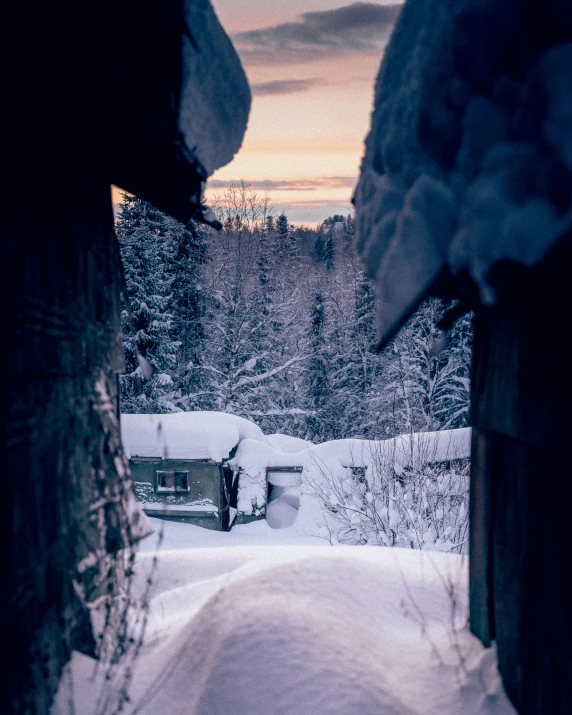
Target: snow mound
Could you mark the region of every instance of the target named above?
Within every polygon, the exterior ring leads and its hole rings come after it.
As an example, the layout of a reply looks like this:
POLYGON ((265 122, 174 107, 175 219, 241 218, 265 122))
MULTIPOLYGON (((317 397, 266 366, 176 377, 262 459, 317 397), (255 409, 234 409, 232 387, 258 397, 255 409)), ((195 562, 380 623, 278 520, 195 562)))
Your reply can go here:
POLYGON ((179 655, 167 682, 143 713, 218 715, 231 712, 255 715, 406 715, 414 712, 393 694, 387 671, 387 646, 374 637, 363 609, 373 612, 369 595, 377 584, 371 574, 348 561, 309 561, 276 569, 223 590, 201 610, 200 617, 191 622, 172 646, 179 655))
POLYGON ((244 439, 265 440, 265 436, 259 427, 246 419, 230 414, 218 412, 197 411, 165 414, 125 414, 121 416, 121 434, 127 458, 140 457, 167 459, 208 460, 220 462, 228 458, 233 449, 244 439))
MULTIPOLYGON (((243 525, 226 534, 182 524, 153 521, 164 530, 163 550, 157 555, 154 545, 137 555, 133 595, 146 592, 149 569, 153 569, 146 641, 129 675, 131 701, 123 704, 122 712, 143 715, 219 715, 227 712, 242 715, 457 715, 515 715, 501 687, 494 648, 486 649, 467 631, 467 559, 454 555, 401 549, 312 546, 301 538, 282 546, 275 537, 292 533, 292 529, 274 531, 264 521, 243 525)), ((105 667, 96 668, 93 660, 75 653, 61 686, 51 715, 69 715, 71 705, 82 715, 101 713, 101 696, 109 700, 106 712, 115 712, 113 705, 121 695, 122 673, 107 681, 105 667)))
POLYGON ((268 503, 266 511, 266 520, 269 526, 274 529, 280 529, 289 528, 295 521, 297 517, 301 502, 300 490, 296 488, 282 488, 278 487, 281 493, 274 499, 268 503))

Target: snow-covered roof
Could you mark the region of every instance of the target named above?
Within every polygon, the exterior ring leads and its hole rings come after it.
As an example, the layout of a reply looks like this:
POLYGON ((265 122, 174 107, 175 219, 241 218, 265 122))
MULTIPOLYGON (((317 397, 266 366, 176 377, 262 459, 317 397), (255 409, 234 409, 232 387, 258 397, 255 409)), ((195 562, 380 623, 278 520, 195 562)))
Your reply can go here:
POLYGON ((271 447, 284 453, 294 453, 302 451, 312 445, 312 443, 306 440, 299 438, 277 433, 277 434, 266 435, 266 441, 271 447))
POLYGON ((390 461, 396 470, 422 463, 429 464, 470 457, 470 428, 459 429, 417 433, 401 435, 391 439, 381 441, 356 439, 344 439, 313 445, 307 456, 312 463, 330 464, 335 462, 345 467, 366 467, 390 461))
POLYGON ((246 419, 230 414, 218 412, 197 411, 165 414, 125 414, 121 416, 121 432, 124 448, 128 458, 136 457, 151 458, 223 461, 228 458, 231 451, 245 438, 265 441, 265 436, 259 427, 246 419))
POLYGON ((469 276, 479 289, 482 302, 488 306, 497 299, 490 272, 505 260, 534 267, 561 238, 569 235, 572 225, 572 212, 560 208, 571 200, 570 184, 562 183, 562 194, 547 189, 557 165, 564 173, 572 171, 572 44, 562 41, 562 28, 569 20, 569 3, 551 3, 553 15, 543 28, 543 42, 529 45, 527 53, 511 53, 513 38, 536 33, 533 15, 515 13, 512 3, 492 2, 406 0, 378 75, 371 125, 355 197, 358 246, 370 277, 377 281, 379 332, 385 343, 429 291, 435 294, 437 280, 446 265, 451 273, 469 276), (468 27, 500 27, 493 55, 490 50, 490 34, 476 30, 467 36, 468 27))
POLYGON ((276 441, 272 444, 248 438, 242 442, 229 464, 235 472, 240 472, 238 499, 238 510, 247 514, 254 513, 265 505, 267 469, 271 467, 303 467, 303 483, 311 484, 319 481, 324 474, 341 474, 349 467, 365 467, 372 471, 378 471, 390 467, 393 472, 398 473, 405 468, 470 457, 471 428, 462 429, 407 434, 386 440, 343 439, 316 444, 305 442, 306 448, 298 452, 286 452, 276 448, 276 441))

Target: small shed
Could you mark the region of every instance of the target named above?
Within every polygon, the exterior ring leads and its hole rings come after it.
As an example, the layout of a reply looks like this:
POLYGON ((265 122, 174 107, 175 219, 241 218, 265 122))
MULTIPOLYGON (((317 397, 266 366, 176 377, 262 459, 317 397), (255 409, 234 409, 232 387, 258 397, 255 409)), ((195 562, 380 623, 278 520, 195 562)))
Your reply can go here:
POLYGON ((300 489, 306 450, 311 443, 285 435, 277 434, 265 436, 264 441, 253 439, 245 439, 240 445, 235 455, 229 461, 229 465, 238 477, 237 524, 243 524, 266 518, 268 504, 275 500, 286 491, 300 489))
POLYGON ((225 413, 207 412, 190 412, 169 414, 125 414, 121 416, 121 430, 124 447, 129 460, 138 502, 147 515, 196 525, 211 529, 227 531, 231 527, 237 504, 238 481, 226 463, 234 454, 241 440, 247 438, 264 440, 264 435, 256 425, 245 419, 225 413))

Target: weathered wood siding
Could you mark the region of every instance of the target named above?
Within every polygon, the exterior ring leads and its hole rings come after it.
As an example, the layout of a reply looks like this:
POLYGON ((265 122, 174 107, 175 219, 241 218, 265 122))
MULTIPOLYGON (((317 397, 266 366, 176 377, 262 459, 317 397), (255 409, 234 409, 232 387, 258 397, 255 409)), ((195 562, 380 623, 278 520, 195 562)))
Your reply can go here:
POLYGON ((107 402, 95 385, 113 387, 116 373, 123 367, 119 294, 120 280, 119 255, 114 234, 108 184, 75 176, 62 203, 59 185, 35 195, 27 212, 19 203, 11 206, 15 213, 4 223, 1 320, 4 335, 2 408, 4 473, 1 522, 2 533, 0 626, 4 642, 10 644, 10 657, 3 666, 0 712, 47 714, 58 679, 72 648, 93 649, 89 619, 74 590, 78 563, 90 552, 102 547, 110 553, 125 546, 125 517, 120 500, 114 504, 105 500, 124 488, 118 469, 126 465, 120 452, 118 428, 111 401, 107 402), (106 543, 102 545, 91 507, 101 496, 106 526, 106 543))
POLYGON ((472 631, 486 644, 496 640, 500 670, 507 693, 522 715, 564 714, 572 712, 572 620, 568 583, 572 563, 570 538, 572 406, 572 360, 567 340, 572 304, 571 241, 567 241, 536 269, 506 274, 497 306, 479 311, 475 323, 474 370, 472 392, 473 445, 471 499, 470 615, 472 631))

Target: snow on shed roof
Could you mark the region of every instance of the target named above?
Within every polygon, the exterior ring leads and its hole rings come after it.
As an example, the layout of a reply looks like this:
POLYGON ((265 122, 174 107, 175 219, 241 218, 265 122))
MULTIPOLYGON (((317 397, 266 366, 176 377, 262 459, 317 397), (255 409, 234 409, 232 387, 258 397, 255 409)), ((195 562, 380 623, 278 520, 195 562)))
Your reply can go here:
POLYGON ((299 438, 277 433, 275 434, 267 435, 266 441, 274 449, 284 453, 297 453, 313 445, 312 442, 299 438))
POLYGON ((356 439, 342 439, 315 445, 306 453, 305 470, 335 469, 338 464, 344 467, 379 467, 389 465, 398 470, 407 467, 414 467, 421 464, 436 463, 470 457, 471 428, 458 429, 400 435, 394 438, 379 441, 356 439))
POLYGON ((256 424, 235 415, 219 412, 196 411, 164 414, 125 414, 121 416, 121 432, 124 448, 128 458, 135 457, 222 461, 228 458, 231 451, 245 438, 263 441, 267 438, 256 424))

